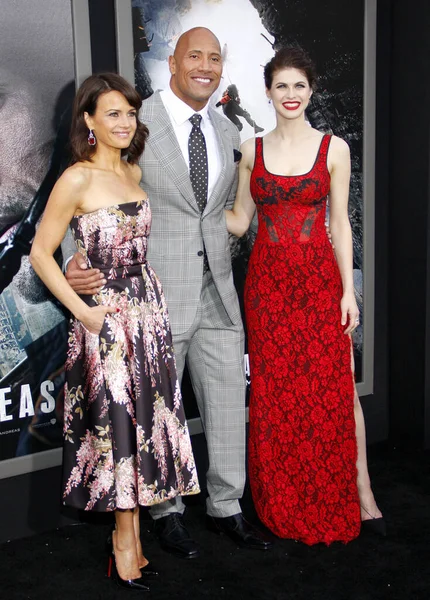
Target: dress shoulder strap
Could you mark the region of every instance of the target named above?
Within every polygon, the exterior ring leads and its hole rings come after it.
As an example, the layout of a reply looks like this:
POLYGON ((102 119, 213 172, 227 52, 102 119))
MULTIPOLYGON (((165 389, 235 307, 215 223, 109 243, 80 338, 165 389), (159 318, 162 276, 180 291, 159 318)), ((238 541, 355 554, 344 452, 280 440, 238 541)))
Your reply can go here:
POLYGON ((329 147, 332 136, 331 134, 325 134, 322 139, 321 142, 317 162, 319 162, 324 163, 327 167, 327 159, 329 147))
POLYGON ((255 137, 255 153, 256 159, 258 155, 261 155, 262 149, 262 138, 260 137, 255 137))
POLYGON ((262 137, 255 137, 255 152, 254 163, 254 167, 258 165, 263 162, 262 159, 262 150, 263 146, 262 137))

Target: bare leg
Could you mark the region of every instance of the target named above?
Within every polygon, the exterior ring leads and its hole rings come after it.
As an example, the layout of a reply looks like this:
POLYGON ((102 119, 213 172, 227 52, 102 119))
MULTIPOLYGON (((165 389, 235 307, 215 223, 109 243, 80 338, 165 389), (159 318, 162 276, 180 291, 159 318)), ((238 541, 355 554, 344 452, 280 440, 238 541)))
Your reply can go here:
MULTIPOLYGON (((356 435, 358 455, 357 456, 357 484, 360 503, 362 521, 382 517, 382 514, 377 505, 371 487, 371 483, 367 465, 366 434, 364 417, 361 405, 355 384, 354 385, 354 412, 356 428, 356 435)), ((352 372, 355 373, 355 365, 353 352, 352 339, 351 342, 351 364, 352 372)))
POLYGON ((138 563, 139 569, 143 568, 147 565, 149 561, 144 557, 141 544, 140 535, 140 526, 139 511, 139 507, 136 507, 133 511, 133 525, 136 543, 136 547, 138 563))
POLYGON ((376 503, 371 487, 367 464, 366 441, 366 435, 364 418, 361 404, 355 387, 354 400, 354 409, 356 428, 356 435, 358 451, 357 464, 357 480, 358 490, 361 508, 361 519, 364 521, 369 519, 383 517, 376 503))
POLYGON ((124 580, 135 579, 139 579, 141 576, 136 548, 136 540, 134 528, 134 511, 130 510, 122 511, 115 511, 116 528, 113 532, 113 545, 116 565, 119 576, 124 580))

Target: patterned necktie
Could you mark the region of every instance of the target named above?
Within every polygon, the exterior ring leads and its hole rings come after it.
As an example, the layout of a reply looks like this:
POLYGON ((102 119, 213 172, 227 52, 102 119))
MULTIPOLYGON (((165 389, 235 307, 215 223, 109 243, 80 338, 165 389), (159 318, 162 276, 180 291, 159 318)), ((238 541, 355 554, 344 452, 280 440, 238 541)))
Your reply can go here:
POLYGON ((200 128, 202 116, 198 114, 194 114, 189 120, 192 124, 192 128, 188 142, 190 179, 195 196, 197 204, 201 212, 203 212, 207 203, 208 181, 208 169, 207 152, 205 138, 200 128))

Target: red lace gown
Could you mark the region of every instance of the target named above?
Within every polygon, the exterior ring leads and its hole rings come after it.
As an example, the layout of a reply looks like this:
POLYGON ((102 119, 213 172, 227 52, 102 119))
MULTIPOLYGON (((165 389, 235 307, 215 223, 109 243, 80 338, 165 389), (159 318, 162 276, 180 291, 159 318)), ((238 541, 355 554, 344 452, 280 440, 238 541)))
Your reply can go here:
POLYGON ((265 169, 262 138, 257 138, 255 163, 251 178, 251 192, 257 208, 259 226, 256 241, 250 259, 245 291, 245 306, 251 374, 249 474, 254 503, 260 520, 279 537, 300 540, 308 544, 351 541, 360 532, 360 510, 357 486, 357 451, 353 402, 354 392, 351 364, 351 342, 341 325, 340 301, 342 294, 342 283, 337 263, 325 230, 326 201, 331 185, 326 161, 331 136, 325 135, 322 140, 314 166, 307 174, 296 176, 273 175, 265 169))

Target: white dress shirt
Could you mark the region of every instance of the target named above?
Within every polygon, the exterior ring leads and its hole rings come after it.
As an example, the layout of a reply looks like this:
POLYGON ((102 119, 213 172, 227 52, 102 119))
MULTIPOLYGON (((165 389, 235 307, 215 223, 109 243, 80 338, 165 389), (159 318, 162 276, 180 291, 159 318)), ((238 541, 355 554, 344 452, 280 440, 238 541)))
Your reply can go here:
POLYGON ((192 125, 189 119, 193 114, 198 114, 202 116, 201 126, 201 130, 205 138, 208 161, 208 199, 209 199, 221 171, 221 161, 216 134, 210 118, 207 105, 200 111, 196 111, 176 96, 169 86, 169 88, 160 92, 160 96, 168 114, 186 164, 189 170, 188 142, 192 127, 192 125))

